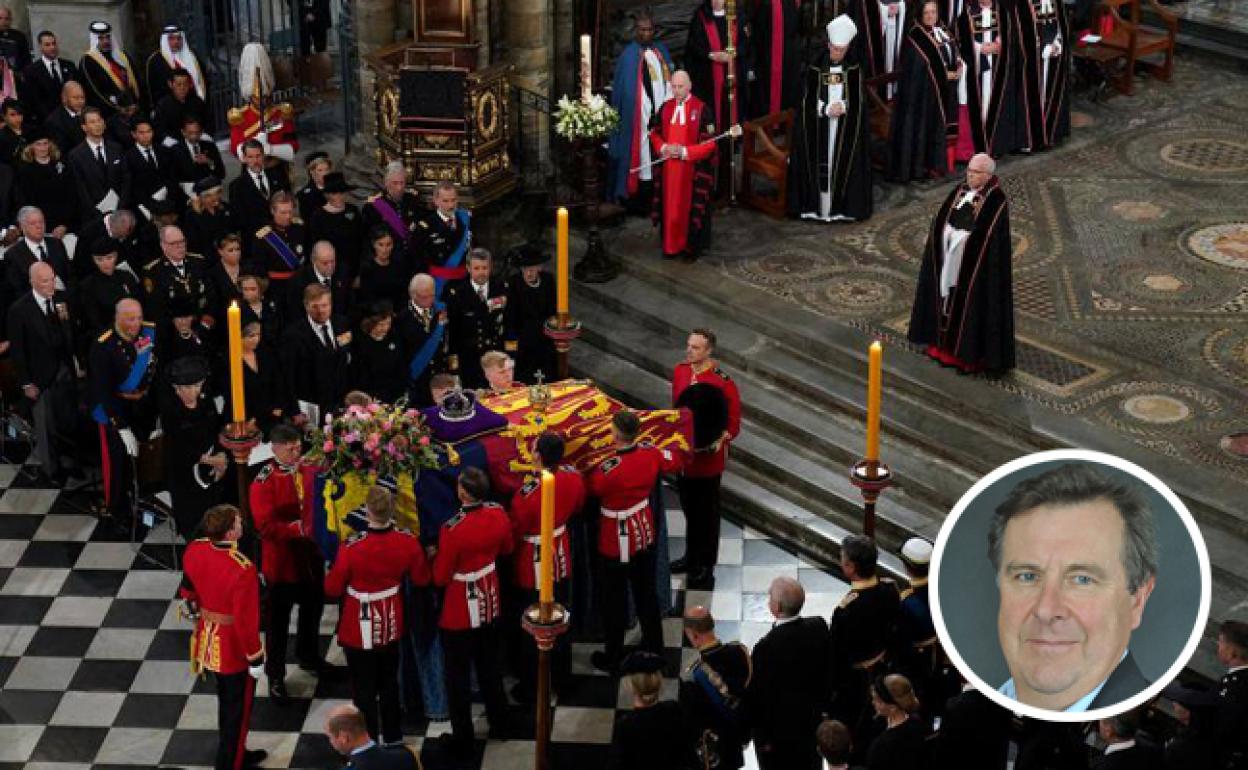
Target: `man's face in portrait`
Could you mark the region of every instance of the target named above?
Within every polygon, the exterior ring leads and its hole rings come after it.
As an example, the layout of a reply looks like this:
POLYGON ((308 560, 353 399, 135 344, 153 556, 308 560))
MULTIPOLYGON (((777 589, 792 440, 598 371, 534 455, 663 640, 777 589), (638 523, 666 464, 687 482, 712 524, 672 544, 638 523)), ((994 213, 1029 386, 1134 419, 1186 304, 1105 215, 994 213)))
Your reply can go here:
POLYGON ((1155 581, 1151 577, 1131 594, 1122 555, 1126 533, 1122 516, 1110 500, 1100 499, 1069 505, 1043 505, 1010 518, 1001 545, 1001 569, 999 573, 1000 606, 998 618, 998 637, 1021 703, 1051 710, 1064 710, 1097 687, 1114 670, 1126 650, 1132 630, 1138 626, 1155 581))

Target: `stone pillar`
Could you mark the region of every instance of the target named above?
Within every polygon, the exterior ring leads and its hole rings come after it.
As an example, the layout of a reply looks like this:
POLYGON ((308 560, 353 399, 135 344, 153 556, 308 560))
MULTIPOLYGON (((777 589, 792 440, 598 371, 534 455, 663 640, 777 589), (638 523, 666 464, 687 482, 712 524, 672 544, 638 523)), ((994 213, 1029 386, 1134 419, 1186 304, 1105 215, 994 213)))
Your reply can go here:
POLYGON ((491 64, 492 60, 491 51, 491 0, 473 0, 474 26, 474 33, 475 41, 478 45, 477 62, 478 69, 483 69, 491 64))
POLYGON ((576 28, 575 0, 555 0, 553 57, 554 56, 555 88, 554 96, 579 94, 579 41, 576 28))
POLYGON ((365 63, 365 56, 380 48, 395 42, 396 30, 411 24, 410 3, 403 0, 353 0, 355 4, 354 12, 357 49, 359 57, 360 107, 360 123, 356 139, 352 141, 352 154, 372 165, 376 145, 375 128, 374 78, 372 71, 365 63), (407 8, 407 18, 400 18, 399 13, 403 8, 407 8))
MULTIPOLYGON (((512 81, 518 86, 535 92, 548 99, 552 99, 553 33, 553 0, 531 0, 527 2, 509 2, 504 5, 504 25, 509 54, 507 59, 514 67, 512 81)), ((520 129, 525 139, 525 158, 544 165, 550 162, 549 133, 551 129, 549 117, 534 111, 524 111, 518 118, 523 121, 520 129)))
POLYGON ((29 17, 33 45, 33 37, 39 30, 48 29, 56 32, 62 56, 76 62, 88 47, 88 26, 92 20, 108 21, 113 27, 113 38, 130 57, 133 67, 141 70, 144 62, 139 60, 135 47, 131 0, 27 0, 26 4, 29 17))

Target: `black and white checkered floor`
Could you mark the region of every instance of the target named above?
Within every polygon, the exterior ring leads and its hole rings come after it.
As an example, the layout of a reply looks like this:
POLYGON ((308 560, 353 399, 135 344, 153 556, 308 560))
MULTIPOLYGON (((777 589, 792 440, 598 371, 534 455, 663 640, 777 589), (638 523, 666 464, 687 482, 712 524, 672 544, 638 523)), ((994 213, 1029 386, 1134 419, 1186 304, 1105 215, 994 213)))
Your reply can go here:
MULTIPOLYGON (((87 496, 31 487, 14 465, 0 465, 0 770, 11 768, 74 770, 91 767, 212 766, 215 748, 215 701, 210 682, 196 679, 188 670, 189 625, 178 617, 174 598, 181 574, 157 568, 138 557, 126 537, 87 513, 87 496)), ((702 603, 712 608, 721 638, 753 644, 771 626, 765 593, 772 578, 785 574, 800 579, 808 593, 804 613, 828 617, 848 587, 842 580, 810 566, 759 534, 724 523, 715 592, 683 591, 683 578, 673 578, 676 607, 702 603)), ((339 765, 321 732, 326 711, 350 698, 346 680, 320 682, 293 665, 287 679, 293 702, 282 708, 270 701, 262 679, 251 722, 250 747, 269 751, 264 767, 331 768, 339 765)), ((588 658, 597 645, 573 644, 573 685, 558 704, 553 730, 553 762, 558 769, 602 766, 618 709, 632 701, 618 683, 593 671, 588 658)), ((480 768, 491 770, 533 767, 533 743, 525 740, 480 742, 480 768)), ((668 653, 688 664, 693 651, 682 645, 679 617, 663 621, 668 653)), ((404 727, 408 741, 416 744, 449 730, 449 722, 412 721, 404 727)), ((342 652, 331 639, 337 609, 327 608, 321 630, 329 661, 343 664, 342 652)), ((683 554, 684 521, 671 494, 671 553, 683 554)), ((160 559, 169 558, 159 529, 141 547, 160 559)), ((673 698, 678 680, 670 679, 665 692, 673 698)), ((437 770, 436 757, 425 766, 437 770)))

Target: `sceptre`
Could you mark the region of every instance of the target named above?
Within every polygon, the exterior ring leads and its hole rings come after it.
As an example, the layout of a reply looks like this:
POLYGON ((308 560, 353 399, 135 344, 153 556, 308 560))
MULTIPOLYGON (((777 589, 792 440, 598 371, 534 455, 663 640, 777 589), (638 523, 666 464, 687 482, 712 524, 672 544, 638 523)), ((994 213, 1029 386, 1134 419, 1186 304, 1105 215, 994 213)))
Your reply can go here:
MULTIPOLYGON (((717 142, 729 136, 735 138, 741 135, 743 129, 738 125, 734 125, 727 130, 706 141, 717 142)), ((630 174, 654 167, 661 164, 669 158, 664 156, 629 170, 630 174)))

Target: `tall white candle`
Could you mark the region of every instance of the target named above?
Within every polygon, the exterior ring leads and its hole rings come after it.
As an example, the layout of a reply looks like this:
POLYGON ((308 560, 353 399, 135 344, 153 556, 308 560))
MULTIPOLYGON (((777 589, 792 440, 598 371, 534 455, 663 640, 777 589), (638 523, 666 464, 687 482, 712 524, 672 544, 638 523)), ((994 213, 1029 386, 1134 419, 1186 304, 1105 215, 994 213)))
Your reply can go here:
POLYGON ((580 72, 581 98, 587 102, 592 96, 592 46, 591 35, 580 35, 580 72))

